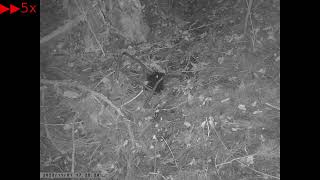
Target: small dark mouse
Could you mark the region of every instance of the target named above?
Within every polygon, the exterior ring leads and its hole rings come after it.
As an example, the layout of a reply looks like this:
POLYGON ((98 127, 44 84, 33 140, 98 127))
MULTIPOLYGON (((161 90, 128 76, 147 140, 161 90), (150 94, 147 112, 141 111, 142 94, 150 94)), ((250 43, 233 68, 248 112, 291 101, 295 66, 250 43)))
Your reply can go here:
POLYGON ((157 94, 161 92, 164 88, 164 81, 163 79, 165 75, 165 73, 163 73, 155 71, 156 72, 150 73, 152 74, 147 74, 147 86, 154 90, 154 93, 157 94))

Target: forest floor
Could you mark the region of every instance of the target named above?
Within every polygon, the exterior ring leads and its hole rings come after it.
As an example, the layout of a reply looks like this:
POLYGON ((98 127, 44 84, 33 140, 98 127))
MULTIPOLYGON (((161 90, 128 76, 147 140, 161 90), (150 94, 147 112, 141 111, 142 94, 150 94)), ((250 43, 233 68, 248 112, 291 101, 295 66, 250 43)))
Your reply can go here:
POLYGON ((40 35, 40 172, 95 172, 101 175, 100 179, 175 180, 237 180, 280 179, 280 0, 139 0, 94 0, 90 1, 79 0, 41 1, 40 35))

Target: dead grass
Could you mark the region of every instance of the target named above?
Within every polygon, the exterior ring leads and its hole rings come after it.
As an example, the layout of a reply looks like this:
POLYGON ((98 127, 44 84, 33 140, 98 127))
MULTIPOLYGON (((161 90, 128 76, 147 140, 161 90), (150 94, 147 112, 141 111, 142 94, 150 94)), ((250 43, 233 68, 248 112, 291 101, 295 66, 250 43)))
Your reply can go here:
MULTIPOLYGON (((104 175, 103 179, 202 179, 280 179, 280 9, 279 1, 219 1, 213 2, 205 0, 195 1, 140 0, 142 6, 115 6, 109 1, 99 1, 70 3, 56 6, 62 6, 69 11, 70 22, 74 22, 74 17, 85 17, 71 26, 57 22, 41 27, 43 43, 41 49, 42 66, 40 93, 41 107, 40 122, 40 160, 41 171, 52 172, 98 172, 104 175), (135 61, 119 56, 124 52, 134 56, 150 69, 166 72, 165 89, 159 94, 152 94, 144 88, 146 78, 135 61), (128 25, 122 30, 120 24, 115 25, 115 20, 108 18, 138 16, 140 10, 144 15, 144 19, 150 28, 150 33, 132 31, 128 25), (108 10, 101 7, 113 7, 117 10, 108 10), (132 42, 132 39, 141 40, 146 39, 148 41, 132 42), (145 102, 151 96, 148 107, 145 102), (68 26, 69 30, 58 30, 68 26)), ((43 16, 53 16, 49 12, 42 12, 43 16)), ((137 19, 133 27, 140 26, 137 19)))

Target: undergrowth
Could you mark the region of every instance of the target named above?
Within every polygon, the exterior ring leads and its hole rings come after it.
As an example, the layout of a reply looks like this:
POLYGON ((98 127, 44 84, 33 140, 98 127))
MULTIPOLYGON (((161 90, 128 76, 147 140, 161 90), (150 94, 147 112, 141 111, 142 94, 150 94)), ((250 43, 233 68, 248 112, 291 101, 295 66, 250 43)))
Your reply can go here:
POLYGON ((100 179, 143 179, 147 180, 166 179, 182 180, 195 179, 280 179, 280 1, 230 1, 211 1, 207 0, 169 1, 164 0, 118 1, 106 0, 80 1, 42 2, 43 7, 60 7, 61 11, 53 12, 42 8, 40 26, 41 31, 40 36, 48 39, 41 45, 40 94, 40 172, 96 172, 104 176, 100 179), (149 83, 147 70, 166 73, 162 79, 164 88, 161 92, 155 92, 157 82, 149 83), (132 22, 123 27, 118 22, 127 21, 130 16, 132 22), (59 31, 53 31, 60 26, 69 27, 59 31), (149 30, 138 32, 139 28, 146 26, 149 30), (51 31, 58 32, 59 36, 50 36, 51 31), (133 56, 123 56, 124 52, 133 56), (56 19, 47 20, 51 16, 56 19))

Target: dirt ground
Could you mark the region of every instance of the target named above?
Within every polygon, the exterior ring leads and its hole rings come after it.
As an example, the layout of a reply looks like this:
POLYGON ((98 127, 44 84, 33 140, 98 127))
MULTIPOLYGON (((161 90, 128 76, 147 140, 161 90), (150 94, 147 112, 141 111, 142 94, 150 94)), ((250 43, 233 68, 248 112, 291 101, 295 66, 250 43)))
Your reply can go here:
POLYGON ((142 180, 238 180, 280 179, 280 0, 89 0, 54 0, 41 2, 40 23, 40 172, 88 172, 97 173, 101 176, 95 179, 142 180))

